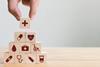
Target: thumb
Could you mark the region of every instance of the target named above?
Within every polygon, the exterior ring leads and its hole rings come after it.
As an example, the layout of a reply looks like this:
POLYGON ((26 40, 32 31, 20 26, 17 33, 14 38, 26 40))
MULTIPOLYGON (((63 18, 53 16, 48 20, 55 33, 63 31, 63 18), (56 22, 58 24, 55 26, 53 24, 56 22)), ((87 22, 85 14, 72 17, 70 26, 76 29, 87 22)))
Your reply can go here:
POLYGON ((18 20, 20 20, 21 14, 21 13, 17 5, 18 5, 18 1, 17 3, 16 0, 8 0, 8 9, 11 14, 18 20))
POLYGON ((13 14, 18 21, 19 21, 21 16, 21 12, 20 12, 19 8, 16 7, 15 11, 14 9, 14 14, 13 14))

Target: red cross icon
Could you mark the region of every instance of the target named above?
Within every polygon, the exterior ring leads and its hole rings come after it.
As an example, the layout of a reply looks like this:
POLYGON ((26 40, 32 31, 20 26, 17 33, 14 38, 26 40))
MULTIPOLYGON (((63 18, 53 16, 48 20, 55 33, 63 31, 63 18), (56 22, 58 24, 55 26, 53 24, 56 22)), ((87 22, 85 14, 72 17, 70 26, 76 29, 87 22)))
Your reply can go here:
POLYGON ((27 23, 25 19, 24 22, 21 23, 24 24, 25 27, 28 23, 27 23))

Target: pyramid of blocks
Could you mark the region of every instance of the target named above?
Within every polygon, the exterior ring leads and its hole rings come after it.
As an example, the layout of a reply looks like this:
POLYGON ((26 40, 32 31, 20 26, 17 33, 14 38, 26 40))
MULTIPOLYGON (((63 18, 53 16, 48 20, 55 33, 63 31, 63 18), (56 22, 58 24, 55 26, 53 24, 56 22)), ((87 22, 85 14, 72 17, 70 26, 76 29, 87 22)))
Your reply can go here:
MULTIPOLYGON (((36 33, 34 32, 15 32, 14 39, 14 41, 10 42, 9 45, 9 51, 5 53, 4 58, 4 63, 7 64, 20 64, 18 63, 22 64, 20 63, 26 64, 30 64, 28 63, 34 64, 45 63, 46 61, 46 53, 42 52, 41 49, 41 43, 40 43, 36 41, 37 37, 36 33)), ((26 19, 22 19, 20 22, 20 28, 25 28, 23 29, 28 28, 30 27, 30 23, 29 19, 25 18, 26 19)))

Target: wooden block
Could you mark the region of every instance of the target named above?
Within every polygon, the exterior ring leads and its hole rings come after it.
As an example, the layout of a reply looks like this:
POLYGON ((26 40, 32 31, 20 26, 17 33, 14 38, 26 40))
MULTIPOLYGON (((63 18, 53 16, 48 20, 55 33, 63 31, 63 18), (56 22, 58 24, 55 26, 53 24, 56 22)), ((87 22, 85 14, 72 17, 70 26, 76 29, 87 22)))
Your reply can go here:
POLYGON ((26 33, 26 38, 27 42, 31 42, 36 43, 36 33, 34 32, 28 32, 30 33, 26 33))
POLYGON ((26 54, 25 57, 25 63, 28 64, 35 64, 36 62, 36 55, 32 54, 26 54))
POLYGON ((34 43, 36 44, 32 43, 31 44, 31 53, 36 53, 34 54, 39 53, 41 53, 41 43, 34 43))
POLYGON ((9 45, 9 52, 12 53, 19 53, 19 51, 20 45, 18 43, 14 42, 10 42, 9 45))
POLYGON ((28 18, 21 18, 20 21, 20 28, 26 29, 24 28, 30 28, 30 19, 28 18))
POLYGON ((14 64, 14 54, 8 53, 10 52, 5 52, 4 57, 4 63, 7 64, 14 64))
POLYGON ((30 53, 30 43, 19 43, 20 45, 20 53, 30 53))
POLYGON ((15 56, 15 64, 25 64, 25 54, 20 53, 16 53, 15 56))
POLYGON ((26 40, 26 32, 15 32, 15 42, 25 42, 26 40))
POLYGON ((47 59, 46 53, 39 53, 41 54, 37 54, 37 62, 35 63, 46 63, 46 59, 47 59))

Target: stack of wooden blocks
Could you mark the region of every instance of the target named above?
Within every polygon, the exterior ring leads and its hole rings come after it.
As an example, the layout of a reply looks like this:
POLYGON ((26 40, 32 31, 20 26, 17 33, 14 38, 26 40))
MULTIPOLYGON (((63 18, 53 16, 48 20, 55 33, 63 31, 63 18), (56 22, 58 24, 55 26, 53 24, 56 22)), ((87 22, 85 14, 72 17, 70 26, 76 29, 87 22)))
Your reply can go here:
MULTIPOLYGON (((15 39, 14 41, 9 43, 9 52, 6 52, 4 56, 5 56, 4 59, 4 63, 7 64, 20 64, 18 63, 22 64, 20 63, 26 64, 33 63, 31 64, 42 63, 46 63, 46 53, 43 53, 41 50, 41 43, 37 43, 36 39, 37 37, 35 32, 15 32, 15 37, 14 35, 15 39)), ((30 26, 29 27, 30 23, 30 20, 26 18, 27 19, 22 19, 20 23, 20 27, 23 28, 29 28, 30 26)))

